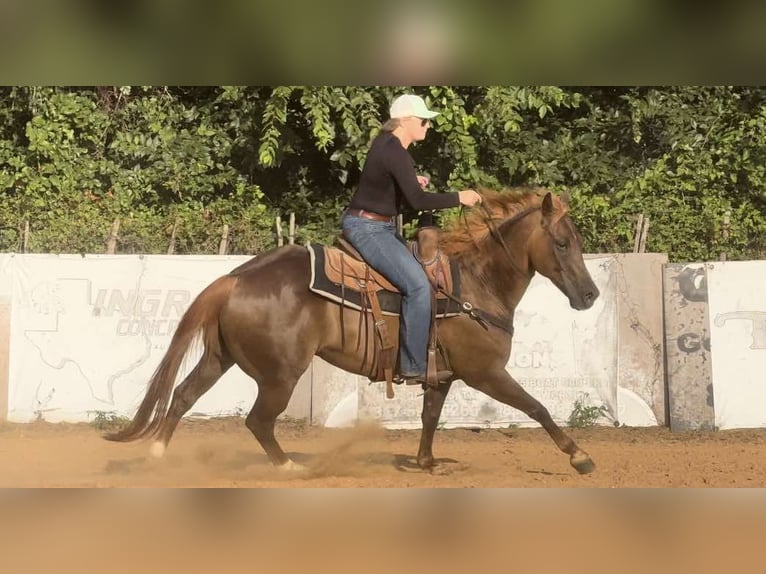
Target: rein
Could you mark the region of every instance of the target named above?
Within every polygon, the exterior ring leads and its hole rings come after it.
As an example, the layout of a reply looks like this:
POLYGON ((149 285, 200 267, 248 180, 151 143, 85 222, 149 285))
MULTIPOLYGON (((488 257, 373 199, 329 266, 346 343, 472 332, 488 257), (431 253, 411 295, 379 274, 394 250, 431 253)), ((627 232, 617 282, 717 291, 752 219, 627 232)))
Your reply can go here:
MULTIPOLYGON (((452 300, 460 305, 460 310, 487 329, 489 323, 513 336, 514 331, 512 320, 504 320, 477 308, 467 301, 462 301, 440 288, 438 290, 452 300)), ((525 277, 529 275, 518 267, 502 235, 495 224, 492 215, 483 203, 480 203, 480 207, 485 215, 485 220, 491 236, 501 245, 509 261, 516 272, 525 277)), ((541 206, 531 206, 515 214, 504 223, 509 225, 517 222, 535 211, 540 210, 541 206)), ((471 233, 463 207, 461 205, 461 216, 465 222, 467 231, 477 249, 478 243, 471 233)))
POLYGON ((467 314, 471 319, 475 320, 486 330, 488 330, 488 323, 497 328, 506 332, 513 337, 514 329, 512 320, 502 319, 494 315, 480 309, 476 308, 468 301, 463 301, 439 287, 437 290, 456 303, 460 306, 460 311, 467 314))
MULTIPOLYGON (((495 224, 491 213, 482 201, 479 206, 485 216, 485 220, 491 236, 501 245, 509 261, 516 272, 525 277, 529 275, 519 268, 514 259, 502 235, 495 224)), ((511 225, 519 221, 530 214, 541 209, 541 206, 531 206, 515 214, 503 223, 506 225, 511 225)), ((470 229, 467 225, 467 219, 465 223, 470 234, 470 229)), ((466 219, 464 214, 464 220, 466 219)))

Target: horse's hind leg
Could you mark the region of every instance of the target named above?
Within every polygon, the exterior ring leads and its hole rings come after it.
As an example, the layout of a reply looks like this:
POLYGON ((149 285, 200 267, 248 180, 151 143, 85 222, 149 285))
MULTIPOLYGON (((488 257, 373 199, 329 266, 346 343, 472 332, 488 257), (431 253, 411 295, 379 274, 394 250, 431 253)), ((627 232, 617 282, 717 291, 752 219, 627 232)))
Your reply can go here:
POLYGON ((418 465, 422 469, 429 469, 433 467, 434 463, 432 448, 434 436, 445 400, 451 386, 451 381, 440 384, 436 388, 428 386, 425 390, 424 394, 422 416, 421 414, 422 426, 420 443, 417 458, 418 465))
POLYGON ((548 433, 561 451, 570 455, 570 464, 581 474, 589 473, 594 470, 595 464, 587 453, 579 448, 571 438, 554 422, 546 408, 538 401, 526 392, 506 371, 502 370, 479 374, 464 378, 466 383, 495 399, 521 411, 540 424, 548 433))
POLYGON ((152 455, 159 458, 163 455, 175 429, 183 416, 196 402, 202 395, 210 389, 233 364, 233 360, 225 353, 206 352, 195 367, 174 391, 172 401, 167 413, 157 432, 157 437, 151 448, 152 455))
POLYGON ((253 407, 246 419, 246 425, 263 448, 273 465, 287 470, 298 469, 302 467, 290 460, 277 441, 274 432, 277 417, 285 410, 298 380, 298 376, 260 378, 258 382, 258 394, 253 407))

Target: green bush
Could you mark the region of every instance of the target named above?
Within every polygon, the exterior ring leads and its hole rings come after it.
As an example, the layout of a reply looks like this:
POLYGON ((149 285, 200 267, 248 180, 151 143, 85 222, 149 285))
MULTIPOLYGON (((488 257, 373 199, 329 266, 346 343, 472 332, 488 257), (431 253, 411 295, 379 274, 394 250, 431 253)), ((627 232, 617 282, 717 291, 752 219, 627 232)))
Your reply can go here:
POLYGON ((585 395, 575 400, 574 404, 567 423, 569 427, 576 428, 584 428, 593 426, 597 423, 598 419, 607 414, 608 410, 604 405, 596 406, 587 404, 589 394, 583 394, 585 395))
MULTIPOLYGON (((761 258, 766 249, 766 87, 625 87, 487 86, 369 87, 347 86, 208 87, 124 86, 68 87, 0 87, 0 250, 17 251, 23 248, 25 222, 29 223, 28 251, 103 253, 113 221, 120 218, 119 253, 165 253, 175 225, 177 253, 217 253, 223 225, 229 225, 229 253, 251 253, 275 246, 274 217, 296 213, 297 241, 330 241, 338 229, 341 212, 355 189, 370 141, 376 134, 393 96, 406 90, 421 93, 439 112, 428 138, 410 148, 418 171, 430 175, 434 191, 533 184, 572 192, 572 214, 583 235, 587 252, 631 252, 639 213, 650 219, 647 251, 667 252, 671 261, 717 260, 722 251, 731 259, 761 258)), ((406 209, 404 220, 411 223, 417 215, 406 209)), ((445 222, 457 216, 454 209, 443 214, 445 222)))

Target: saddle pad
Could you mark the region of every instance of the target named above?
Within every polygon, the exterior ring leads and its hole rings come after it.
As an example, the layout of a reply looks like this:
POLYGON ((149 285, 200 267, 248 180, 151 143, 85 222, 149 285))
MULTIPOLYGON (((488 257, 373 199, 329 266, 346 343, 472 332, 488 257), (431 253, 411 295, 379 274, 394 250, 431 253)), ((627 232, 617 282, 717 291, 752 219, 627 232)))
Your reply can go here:
POLYGON ((366 285, 367 290, 377 291, 384 290, 398 293, 398 289, 381 274, 356 257, 350 256, 343 250, 336 248, 324 248, 324 273, 329 282, 339 284, 343 282, 347 288, 358 291, 363 289, 359 285, 366 285))
MULTIPOLYGON (((346 286, 343 292, 340 283, 329 280, 325 271, 325 249, 335 249, 321 244, 311 243, 306 246, 310 256, 310 262, 311 274, 309 288, 314 293, 339 304, 343 302, 344 306, 358 310, 362 310, 362 297, 361 293, 346 286)), ((397 316, 400 314, 401 300, 401 294, 384 289, 376 291, 383 315, 397 316)), ((459 315, 460 311, 457 303, 449 299, 438 298, 437 303, 437 317, 441 318, 459 315)), ((450 266, 450 272, 452 276, 453 294, 458 298, 460 291, 460 276, 456 266, 450 266)))

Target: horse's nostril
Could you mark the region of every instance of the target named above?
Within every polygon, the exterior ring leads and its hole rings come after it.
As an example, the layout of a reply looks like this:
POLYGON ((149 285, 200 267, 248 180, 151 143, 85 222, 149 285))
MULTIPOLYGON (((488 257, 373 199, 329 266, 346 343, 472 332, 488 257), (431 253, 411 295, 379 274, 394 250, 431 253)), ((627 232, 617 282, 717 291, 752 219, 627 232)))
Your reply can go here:
POLYGON ((587 302, 592 301, 594 298, 595 297, 593 292, 591 291, 589 291, 585 293, 584 297, 587 302))

